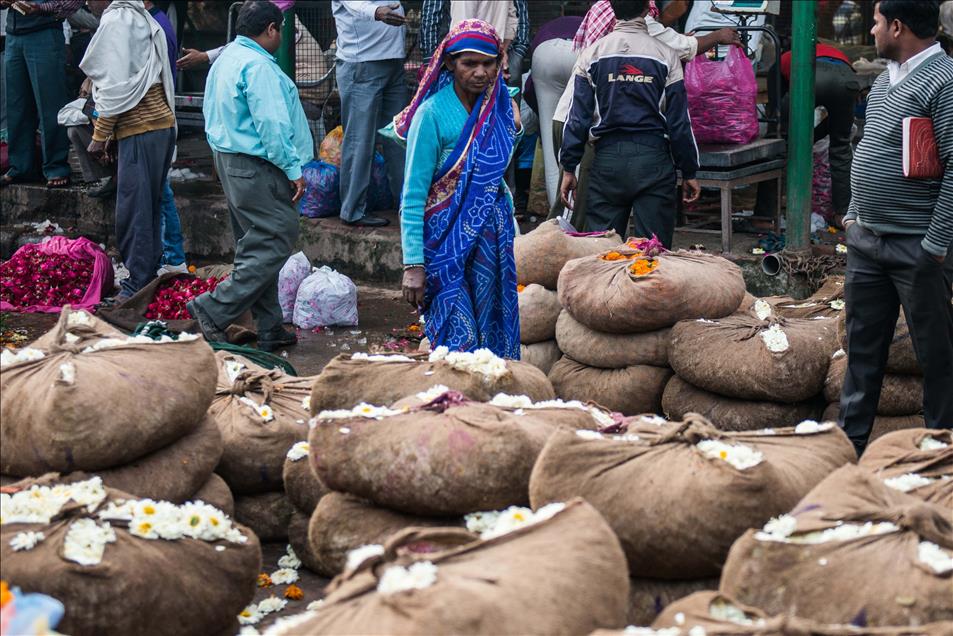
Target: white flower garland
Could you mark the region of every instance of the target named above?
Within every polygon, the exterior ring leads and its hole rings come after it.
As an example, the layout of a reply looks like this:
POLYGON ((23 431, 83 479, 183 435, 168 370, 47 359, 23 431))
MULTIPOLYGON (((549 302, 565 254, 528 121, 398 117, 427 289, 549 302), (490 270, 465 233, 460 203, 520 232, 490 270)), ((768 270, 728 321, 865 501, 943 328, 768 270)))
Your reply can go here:
POLYGON ((5 348, 0 353, 0 369, 25 362, 30 362, 44 358, 47 355, 41 350, 29 347, 27 347, 15 352, 5 348))
POLYGON ((200 337, 195 334, 183 333, 178 333, 178 338, 174 340, 171 336, 164 335, 155 340, 147 336, 142 335, 123 337, 125 338, 110 337, 104 338, 93 344, 84 348, 81 353, 89 353, 103 350, 132 345, 154 345, 189 342, 196 340, 200 337))
POLYGON ((467 529, 472 532, 479 534, 482 540, 486 540, 501 536, 525 526, 533 525, 551 518, 566 508, 564 503, 551 503, 540 508, 535 512, 528 508, 516 506, 512 506, 502 511, 489 511, 472 513, 464 517, 467 529))
POLYGON ((58 484, 52 487, 48 486, 33 485, 28 489, 11 494, 4 493, 0 494, 0 525, 15 523, 29 523, 48 524, 53 517, 57 515, 65 504, 71 500, 87 508, 88 513, 94 510, 107 496, 100 477, 93 478, 71 484, 58 484))
POLYGON ((369 354, 360 352, 352 354, 351 360, 365 361, 370 362, 382 362, 386 363, 403 362, 414 362, 414 360, 410 357, 398 354, 369 354))
POLYGON ((834 422, 827 422, 819 423, 813 420, 804 420, 795 426, 794 431, 795 434, 814 434, 827 431, 832 429, 836 426, 834 422))
POLYGON ((82 518, 72 522, 69 527, 63 545, 63 557, 82 565, 96 565, 101 563, 106 544, 116 542, 116 533, 108 523, 97 524, 92 518, 82 518))
POLYGON ((294 444, 289 450, 286 456, 288 460, 295 462, 307 457, 309 453, 309 443, 305 441, 301 441, 294 444))
POLYGON ((790 345, 786 335, 779 325, 773 324, 767 329, 762 331, 760 334, 761 339, 768 350, 773 353, 782 353, 788 350, 790 345))
POLYGON ((313 420, 324 420, 349 419, 359 417, 378 420, 388 417, 406 413, 407 409, 396 410, 385 407, 380 407, 365 403, 362 403, 350 409, 326 410, 319 413, 313 420))
POLYGON ((936 573, 940 575, 953 571, 953 554, 949 553, 936 544, 926 541, 921 541, 918 545, 918 560, 927 565, 936 573))
POLYGON ((809 532, 801 535, 794 535, 796 528, 796 522, 789 515, 783 515, 779 518, 770 520, 763 529, 755 534, 755 539, 760 541, 812 545, 821 544, 836 541, 847 541, 865 537, 891 533, 901 530, 898 526, 889 522, 847 523, 820 531, 809 532))
POLYGON ((421 561, 412 564, 408 567, 392 566, 385 571, 378 582, 377 591, 384 596, 389 596, 405 591, 425 589, 436 583, 438 567, 429 561, 421 561))
POLYGON ((44 533, 40 532, 27 531, 18 533, 12 538, 9 544, 14 551, 21 551, 30 550, 45 539, 44 533))
POLYGON ((940 480, 949 479, 949 475, 937 478, 930 478, 914 473, 907 473, 896 477, 884 479, 884 484, 893 489, 903 492, 908 492, 923 487, 940 480))
POLYGON ((757 299, 754 304, 754 310, 756 315, 759 320, 766 320, 772 315, 773 309, 769 303, 762 299, 757 299))
POLYGON ((451 367, 469 373, 481 375, 488 381, 495 381, 504 377, 509 373, 505 360, 497 356, 491 351, 485 348, 478 349, 473 352, 450 352, 446 346, 439 346, 429 356, 429 362, 444 362, 451 367))
POLYGON ((639 436, 634 434, 604 434, 597 431, 593 431, 585 429, 577 429, 575 432, 576 436, 587 441, 598 440, 605 440, 621 442, 629 442, 640 441, 639 436))
POLYGON ((706 458, 725 461, 738 470, 745 470, 760 464, 763 460, 763 454, 752 447, 740 444, 730 445, 717 440, 702 440, 695 445, 706 458))
POLYGON ((492 406, 515 409, 572 409, 584 411, 590 414, 599 426, 608 426, 616 423, 608 413, 577 400, 565 401, 561 399, 557 399, 535 402, 526 395, 511 395, 503 393, 497 393, 488 404, 492 406))
POLYGON ((434 400, 449 391, 449 388, 443 385, 435 385, 425 391, 417 393, 415 397, 420 401, 426 404, 434 400))

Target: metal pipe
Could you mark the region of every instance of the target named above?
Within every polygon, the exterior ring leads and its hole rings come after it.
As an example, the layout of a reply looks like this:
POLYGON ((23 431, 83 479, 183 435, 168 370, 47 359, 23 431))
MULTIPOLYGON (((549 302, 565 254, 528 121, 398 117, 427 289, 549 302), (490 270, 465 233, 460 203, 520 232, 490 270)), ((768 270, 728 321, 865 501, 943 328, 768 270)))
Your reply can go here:
POLYGON ((775 276, 779 274, 782 268, 782 255, 778 253, 772 253, 764 256, 761 262, 762 271, 769 276, 775 276))
POLYGON ((791 67, 788 148, 786 231, 786 251, 801 252, 810 249, 810 227, 813 162, 812 152, 814 127, 816 36, 816 0, 800 0, 792 4, 792 63, 791 67))
POLYGON ((293 80, 295 79, 295 8, 293 5, 283 13, 284 18, 282 23, 281 32, 281 45, 277 53, 277 61, 280 68, 293 80))

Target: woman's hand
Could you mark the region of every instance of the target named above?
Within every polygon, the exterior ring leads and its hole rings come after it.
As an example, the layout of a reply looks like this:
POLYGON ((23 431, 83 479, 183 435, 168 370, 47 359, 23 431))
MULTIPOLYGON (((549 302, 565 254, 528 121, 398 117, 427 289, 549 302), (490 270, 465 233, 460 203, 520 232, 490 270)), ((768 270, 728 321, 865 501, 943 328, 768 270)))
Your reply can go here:
POLYGON ((403 297, 409 304, 418 309, 422 308, 424 303, 425 277, 425 270, 423 264, 406 268, 403 273, 402 284, 402 293, 403 297))

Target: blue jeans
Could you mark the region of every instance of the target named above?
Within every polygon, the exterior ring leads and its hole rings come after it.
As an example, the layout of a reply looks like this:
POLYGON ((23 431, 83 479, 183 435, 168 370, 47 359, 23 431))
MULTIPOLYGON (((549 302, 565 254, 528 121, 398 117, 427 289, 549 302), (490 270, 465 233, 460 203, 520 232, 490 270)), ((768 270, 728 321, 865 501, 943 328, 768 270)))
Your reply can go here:
POLYGON ((183 245, 183 238, 179 216, 174 199, 174 195, 167 177, 161 187, 161 196, 160 200, 161 216, 162 250, 162 265, 179 265, 185 263, 186 258, 183 245))

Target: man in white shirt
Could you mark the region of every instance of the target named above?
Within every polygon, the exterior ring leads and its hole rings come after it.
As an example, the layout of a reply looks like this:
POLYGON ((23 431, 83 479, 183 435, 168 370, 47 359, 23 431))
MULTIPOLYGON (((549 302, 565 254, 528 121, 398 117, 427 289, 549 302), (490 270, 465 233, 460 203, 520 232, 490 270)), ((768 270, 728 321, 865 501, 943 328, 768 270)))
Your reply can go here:
MULTIPOLYGON (((407 103, 407 89, 404 70, 406 19, 400 3, 387 0, 367 0, 359 1, 333 0, 332 7, 337 33, 337 83, 341 98, 341 115, 344 134, 340 169, 341 217, 345 224, 370 227, 386 226, 390 221, 370 214, 366 207, 377 131, 388 123, 407 103)), ((396 143, 381 138, 391 191, 399 202, 403 179, 404 152, 396 143)))
MULTIPOLYGON (((741 21, 738 16, 725 14, 717 10, 712 0, 696 0, 693 5, 688 17, 685 28, 685 33, 693 33, 703 27, 707 28, 701 34, 709 33, 709 27, 713 30, 728 27, 738 27, 741 21)), ((756 59, 760 59, 760 49, 762 33, 758 30, 748 33, 747 51, 756 59)), ((765 26, 765 15, 761 14, 748 22, 748 26, 765 26)), ((726 46, 718 46, 718 55, 721 59, 726 55, 728 50, 726 46)))

